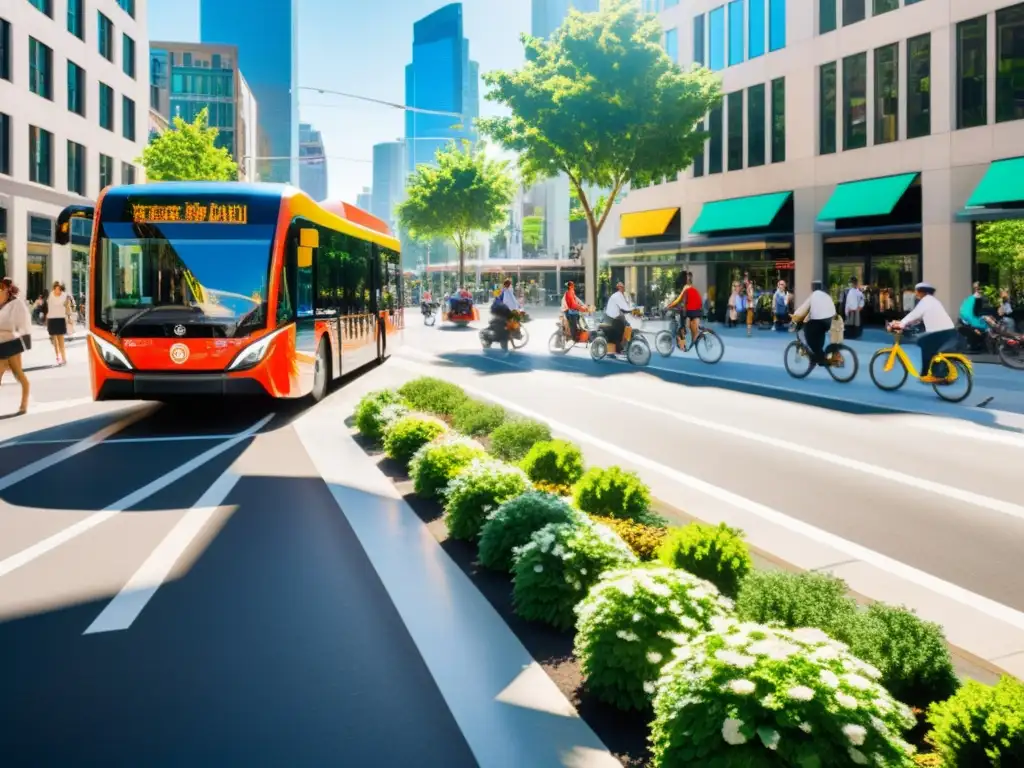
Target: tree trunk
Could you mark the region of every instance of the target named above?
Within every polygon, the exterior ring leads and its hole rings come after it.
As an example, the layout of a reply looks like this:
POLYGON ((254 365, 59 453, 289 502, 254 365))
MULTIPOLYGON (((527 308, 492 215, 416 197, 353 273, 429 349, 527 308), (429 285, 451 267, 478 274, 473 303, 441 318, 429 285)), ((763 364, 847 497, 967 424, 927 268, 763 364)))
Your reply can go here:
POLYGON ((590 241, 590 253, 588 257, 590 264, 592 277, 587 277, 586 267, 584 274, 586 283, 585 288, 585 301, 587 305, 596 308, 598 297, 599 269, 598 260, 598 232, 595 222, 588 220, 588 229, 590 241))
POLYGON ((458 283, 460 288, 465 285, 464 279, 465 261, 465 249, 462 241, 459 241, 458 248, 459 248, 458 261, 458 283))

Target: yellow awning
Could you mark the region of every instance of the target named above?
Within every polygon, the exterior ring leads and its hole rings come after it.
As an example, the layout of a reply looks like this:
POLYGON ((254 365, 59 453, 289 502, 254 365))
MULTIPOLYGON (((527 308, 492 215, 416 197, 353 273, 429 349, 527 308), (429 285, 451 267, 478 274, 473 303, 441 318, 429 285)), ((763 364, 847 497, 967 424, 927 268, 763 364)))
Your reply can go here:
POLYGON ((636 238, 663 235, 678 212, 680 208, 666 208, 653 210, 622 214, 620 221, 620 238, 636 238))

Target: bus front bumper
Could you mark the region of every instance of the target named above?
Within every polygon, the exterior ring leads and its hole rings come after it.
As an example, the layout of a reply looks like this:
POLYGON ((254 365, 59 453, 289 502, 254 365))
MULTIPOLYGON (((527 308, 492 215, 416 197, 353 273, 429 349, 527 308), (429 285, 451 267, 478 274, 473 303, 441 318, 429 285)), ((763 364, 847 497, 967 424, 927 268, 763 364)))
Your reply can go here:
POLYGON ((98 393, 97 400, 163 399, 192 396, 255 396, 266 397, 270 394, 256 378, 235 377, 222 373, 154 374, 138 373, 129 378, 109 378, 103 382, 98 393))

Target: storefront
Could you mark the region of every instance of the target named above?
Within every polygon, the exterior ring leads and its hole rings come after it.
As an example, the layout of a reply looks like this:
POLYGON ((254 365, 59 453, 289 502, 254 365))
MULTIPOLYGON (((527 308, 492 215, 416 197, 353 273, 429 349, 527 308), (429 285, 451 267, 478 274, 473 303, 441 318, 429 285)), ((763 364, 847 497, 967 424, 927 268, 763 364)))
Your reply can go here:
POLYGON ((53 220, 45 217, 31 215, 29 219, 29 229, 27 247, 27 277, 25 291, 26 299, 33 300, 50 292, 51 284, 53 249, 53 220))

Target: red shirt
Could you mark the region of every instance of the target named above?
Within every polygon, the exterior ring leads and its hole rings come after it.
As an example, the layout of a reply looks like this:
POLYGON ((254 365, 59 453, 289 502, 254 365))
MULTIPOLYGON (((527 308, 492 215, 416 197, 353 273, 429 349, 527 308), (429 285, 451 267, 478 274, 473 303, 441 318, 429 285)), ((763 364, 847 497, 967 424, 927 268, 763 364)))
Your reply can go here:
POLYGON ((683 293, 685 304, 685 309, 689 311, 695 311, 703 309, 703 300, 698 290, 690 284, 684 288, 683 293))

